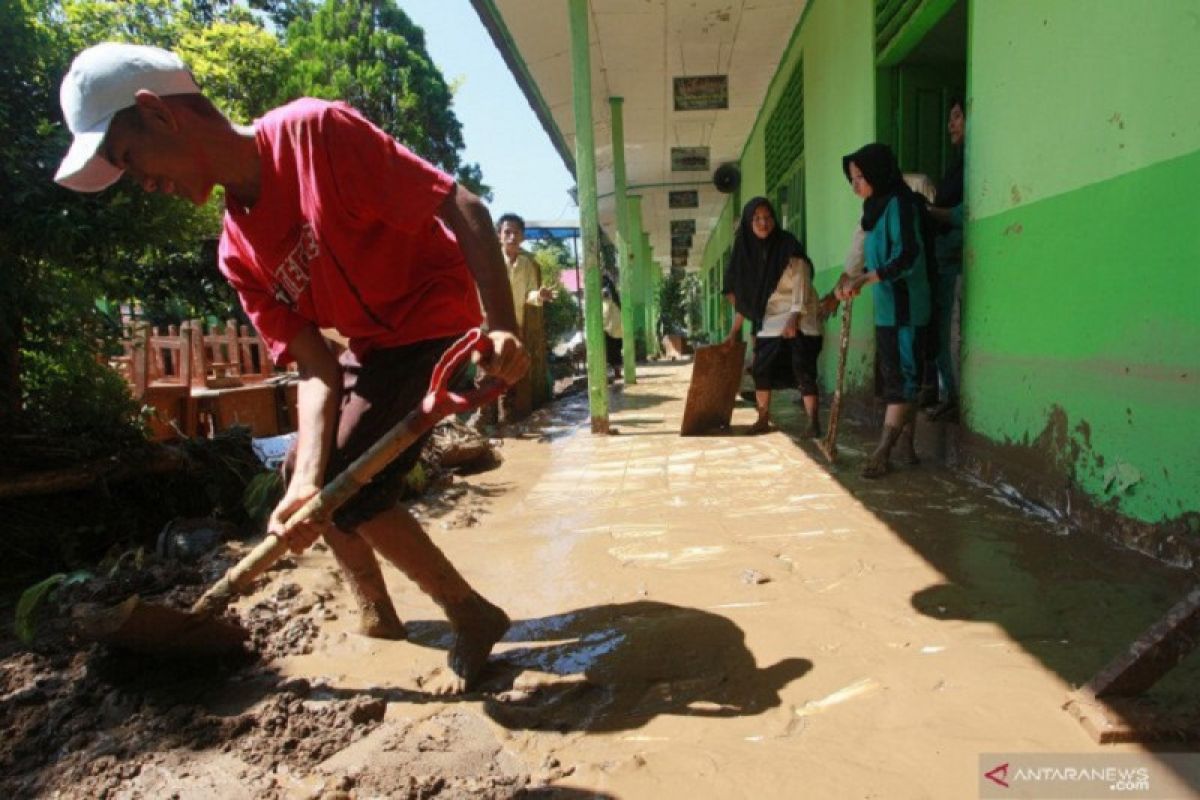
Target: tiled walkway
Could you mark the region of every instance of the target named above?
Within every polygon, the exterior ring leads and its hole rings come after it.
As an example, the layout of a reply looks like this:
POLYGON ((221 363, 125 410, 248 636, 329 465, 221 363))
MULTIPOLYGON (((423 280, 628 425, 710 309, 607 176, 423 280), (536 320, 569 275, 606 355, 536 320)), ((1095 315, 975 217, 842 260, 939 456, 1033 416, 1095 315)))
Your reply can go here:
MULTIPOLYGON (((624 797, 964 798, 977 796, 981 753, 1099 751, 1061 707, 1071 686, 1085 680, 1186 591, 1185 576, 1014 509, 1005 498, 932 465, 902 468, 882 482, 856 478, 865 431, 845 431, 844 465, 832 474, 811 445, 792 438, 802 427, 789 394, 775 400, 781 430, 764 436, 681 438, 677 434, 690 369, 686 364, 641 367, 638 384, 614 395, 612 421, 620 435, 591 436, 582 398, 560 406, 522 438, 505 441, 503 466, 467 481, 481 511, 477 525, 460 527, 427 517, 432 534, 479 589, 519 620, 503 643, 486 695, 465 705, 487 716, 504 746, 532 765, 551 757, 572 768, 559 784, 624 797)), ((349 683, 379 681, 379 660, 419 672, 440 662, 443 625, 417 623, 414 639, 431 647, 346 638, 341 646, 372 657, 338 679, 349 683)), ((403 617, 409 620, 441 620, 433 606, 394 572, 388 572, 403 617)), ((429 714, 429 704, 399 704, 395 714, 429 714)), ((753 410, 738 408, 734 426, 748 426, 753 410)))

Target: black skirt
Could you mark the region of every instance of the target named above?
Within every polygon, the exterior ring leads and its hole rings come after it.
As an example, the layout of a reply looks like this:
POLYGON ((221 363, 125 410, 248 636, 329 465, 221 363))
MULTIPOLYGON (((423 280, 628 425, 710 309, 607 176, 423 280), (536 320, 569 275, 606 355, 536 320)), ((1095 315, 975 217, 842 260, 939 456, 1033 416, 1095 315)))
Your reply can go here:
POLYGON ((760 337, 756 339, 753 362, 751 370, 756 390, 773 390, 798 388, 804 396, 818 394, 817 369, 817 360, 823 344, 823 336, 810 336, 799 333, 792 339, 781 337, 760 337))

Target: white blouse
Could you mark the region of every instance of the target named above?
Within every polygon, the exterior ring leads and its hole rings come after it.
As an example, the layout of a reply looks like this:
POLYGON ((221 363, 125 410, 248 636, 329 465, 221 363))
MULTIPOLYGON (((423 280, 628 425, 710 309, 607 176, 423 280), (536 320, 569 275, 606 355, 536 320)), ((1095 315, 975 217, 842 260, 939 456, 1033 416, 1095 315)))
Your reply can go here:
POLYGON ((762 328, 757 335, 766 338, 781 336, 789 314, 800 313, 798 330, 806 336, 822 336, 822 328, 819 316, 819 299, 810 279, 806 263, 798 257, 793 257, 784 270, 777 285, 766 306, 762 328))

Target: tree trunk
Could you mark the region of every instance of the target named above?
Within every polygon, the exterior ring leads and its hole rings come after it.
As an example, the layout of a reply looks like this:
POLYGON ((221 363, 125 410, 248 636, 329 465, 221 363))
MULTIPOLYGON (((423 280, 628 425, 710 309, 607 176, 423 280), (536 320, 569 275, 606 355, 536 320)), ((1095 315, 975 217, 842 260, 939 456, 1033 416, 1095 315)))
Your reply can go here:
POLYGON ((147 450, 121 454, 59 469, 28 472, 10 476, 0 476, 0 500, 37 495, 47 495, 86 489, 103 480, 112 483, 153 474, 176 472, 187 468, 189 461, 183 451, 177 448, 153 447, 147 450))

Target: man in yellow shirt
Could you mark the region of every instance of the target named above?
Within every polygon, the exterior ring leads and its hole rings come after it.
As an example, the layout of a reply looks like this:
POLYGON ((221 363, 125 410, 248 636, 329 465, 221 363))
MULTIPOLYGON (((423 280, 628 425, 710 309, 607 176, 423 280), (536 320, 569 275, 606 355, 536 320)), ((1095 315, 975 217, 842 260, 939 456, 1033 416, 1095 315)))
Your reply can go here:
POLYGON ((539 266, 529 253, 521 248, 525 235, 525 222, 519 215, 507 213, 500 217, 497 226, 497 232, 507 266, 518 326, 524 326, 525 303, 532 303, 538 305, 544 300, 552 299, 552 290, 542 287, 539 266))
MULTIPOLYGON (((540 305, 544 300, 553 299, 553 290, 542 286, 539 266, 530 254, 521 247, 525 237, 525 221, 515 213, 507 213, 498 218, 496 229, 507 269, 520 339, 530 345, 539 348, 544 347, 544 342, 529 342, 529 333, 525 327, 525 316, 526 304, 540 305)), ((495 405, 481 410, 480 421, 486 424, 495 424, 500 421, 512 422, 529 411, 532 388, 531 376, 528 372, 520 381, 513 385, 495 405)))

